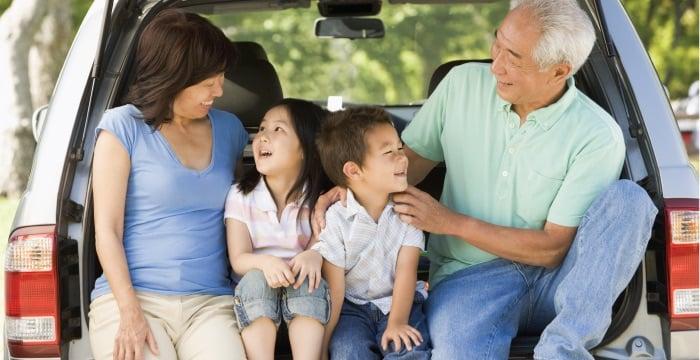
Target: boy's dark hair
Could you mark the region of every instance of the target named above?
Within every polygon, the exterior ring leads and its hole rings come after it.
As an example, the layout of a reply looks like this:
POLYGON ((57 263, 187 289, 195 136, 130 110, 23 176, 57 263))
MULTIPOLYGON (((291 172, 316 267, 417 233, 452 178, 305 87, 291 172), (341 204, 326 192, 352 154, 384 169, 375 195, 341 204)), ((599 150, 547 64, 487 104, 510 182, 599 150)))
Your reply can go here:
POLYGON ((316 141, 318 147, 323 168, 331 181, 340 186, 347 186, 347 179, 343 171, 343 167, 346 162, 351 161, 362 167, 367 150, 366 133, 373 128, 381 124, 388 124, 393 126, 393 122, 386 111, 378 107, 357 107, 331 113, 323 125, 316 141))
POLYGON ((145 122, 155 130, 163 124, 171 121, 173 116, 173 100, 181 90, 222 72, 235 61, 236 52, 234 47, 221 30, 199 15, 176 9, 166 9, 158 14, 144 29, 140 36, 136 52, 134 72, 136 76, 125 97, 124 102, 133 104, 142 111, 145 122))
MULTIPOLYGON (((297 179, 285 200, 288 204, 291 196, 299 195, 301 204, 313 208, 320 194, 329 188, 331 184, 320 165, 319 154, 315 144, 315 139, 320 130, 322 124, 326 119, 328 112, 312 102, 287 97, 272 107, 282 106, 287 110, 301 146, 303 155, 302 168, 297 179), (306 192, 303 191, 306 184, 306 192)), ((238 188, 243 194, 247 194, 254 190, 261 178, 261 174, 253 167, 241 177, 238 183, 238 188)))

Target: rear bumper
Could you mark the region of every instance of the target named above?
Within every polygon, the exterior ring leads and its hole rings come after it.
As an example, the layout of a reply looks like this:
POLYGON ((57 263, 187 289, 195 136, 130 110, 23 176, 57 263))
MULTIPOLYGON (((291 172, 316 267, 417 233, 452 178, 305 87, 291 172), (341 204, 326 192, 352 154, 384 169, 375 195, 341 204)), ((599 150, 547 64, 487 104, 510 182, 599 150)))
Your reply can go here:
POLYGON ((670 354, 670 358, 675 360, 688 359, 697 359, 700 357, 699 350, 699 342, 700 332, 696 330, 692 331, 677 331, 671 332, 670 339, 671 339, 670 354))

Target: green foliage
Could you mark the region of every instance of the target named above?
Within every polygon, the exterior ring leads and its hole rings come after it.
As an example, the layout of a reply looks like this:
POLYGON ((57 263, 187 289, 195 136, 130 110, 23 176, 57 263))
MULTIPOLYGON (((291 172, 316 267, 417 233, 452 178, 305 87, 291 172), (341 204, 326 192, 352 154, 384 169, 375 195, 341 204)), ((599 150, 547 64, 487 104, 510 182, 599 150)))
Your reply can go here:
MULTIPOLYGON (((379 16, 386 26, 386 37, 382 39, 356 40, 334 39, 316 39, 313 34, 313 24, 318 15, 315 9, 291 9, 283 11, 249 14, 213 16, 212 20, 224 29, 231 39, 255 41, 263 45, 279 74, 286 95, 321 100, 328 95, 343 95, 346 101, 382 104, 416 103, 424 98, 429 77, 438 65, 448 60, 487 58, 492 31, 507 12, 507 2, 493 4, 429 6, 421 5, 392 5, 385 2, 379 16)), ((688 87, 698 76, 698 0, 625 0, 624 4, 646 47, 663 83, 669 88, 672 98, 686 97, 688 87)))
MULTIPOLYGON (((264 46, 280 74, 286 95, 320 99, 330 94, 341 94, 351 101, 395 104, 419 101, 423 98, 428 79, 434 68, 442 62, 459 58, 487 58, 491 31, 507 12, 507 2, 490 5, 420 6, 393 6, 385 2, 380 17, 387 27, 387 37, 383 39, 363 40, 318 40, 313 35, 313 22, 319 16, 313 7, 309 10, 296 9, 279 12, 262 12, 254 15, 212 16, 213 21, 225 28, 232 39, 257 41, 264 46)), ((686 97, 689 84, 698 79, 699 58, 698 35, 698 0, 622 0, 657 69, 661 81, 669 88, 672 98, 686 97)), ((93 0, 70 0, 74 32, 76 31, 93 0)), ((0 0, 0 15, 10 6, 12 0, 0 0)))
POLYGON ((626 0, 624 5, 638 32, 641 39, 648 51, 661 80, 668 88, 672 98, 687 97, 688 86, 694 81, 698 79, 699 56, 698 37, 698 0, 626 0))
POLYGON ((211 20, 225 31, 230 38, 239 41, 245 40, 258 42, 264 47, 281 80, 285 96, 322 100, 329 95, 343 95, 345 102, 384 104, 402 104, 418 102, 425 98, 429 78, 436 67, 449 60, 465 58, 470 59, 487 58, 493 31, 507 11, 507 4, 439 6, 411 5, 397 6, 385 3, 379 16, 385 24, 386 36, 381 39, 351 40, 345 39, 318 39, 313 35, 314 20, 319 17, 317 9, 292 9, 276 12, 262 12, 250 14, 212 16, 211 20))
POLYGON ((94 0, 71 0, 72 14, 73 33, 75 34, 93 1, 94 0))

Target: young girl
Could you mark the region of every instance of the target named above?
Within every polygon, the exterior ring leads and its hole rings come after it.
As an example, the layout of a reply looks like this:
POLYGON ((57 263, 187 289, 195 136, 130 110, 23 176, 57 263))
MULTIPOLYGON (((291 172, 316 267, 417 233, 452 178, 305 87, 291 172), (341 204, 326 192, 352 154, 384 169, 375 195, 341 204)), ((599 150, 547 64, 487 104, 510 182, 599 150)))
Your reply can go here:
POLYGON ((322 256, 311 249, 311 230, 309 220, 310 209, 329 183, 323 172, 314 140, 326 112, 316 104, 296 99, 285 99, 266 113, 252 144, 256 167, 229 190, 225 206, 225 217, 229 257, 233 270, 240 279, 235 291, 234 308, 246 351, 249 359, 273 359, 276 331, 283 318, 287 324, 294 359, 320 359, 325 326, 330 314, 327 287, 321 276, 322 256))

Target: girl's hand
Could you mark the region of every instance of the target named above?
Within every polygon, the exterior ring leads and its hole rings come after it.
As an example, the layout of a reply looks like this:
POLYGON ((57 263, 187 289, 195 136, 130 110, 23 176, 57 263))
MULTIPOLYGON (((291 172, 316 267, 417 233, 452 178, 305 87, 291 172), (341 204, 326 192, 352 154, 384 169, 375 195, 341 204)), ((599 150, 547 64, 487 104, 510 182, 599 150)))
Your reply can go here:
POLYGON ((119 328, 115 338, 113 358, 117 360, 130 359, 141 360, 145 358, 144 353, 144 343, 146 343, 151 352, 155 355, 159 355, 157 343, 148 323, 143 314, 143 312, 139 305, 132 305, 120 310, 120 319, 119 328))
POLYGON ((300 253, 290 260, 289 265, 292 267, 292 271, 297 280, 293 288, 298 289, 303 283, 307 275, 309 279, 309 284, 308 289, 310 294, 319 287, 322 276, 321 275, 321 270, 323 259, 319 252, 313 250, 307 250, 300 253))
POLYGON ((287 287, 294 283, 294 276, 288 264, 283 260, 274 256, 270 256, 265 258, 261 266, 261 270, 263 271, 266 281, 271 288, 287 287))
POLYGON ((383 350, 387 352, 389 342, 394 342, 394 351, 398 352, 402 347, 402 343, 405 345, 408 351, 412 351, 413 346, 418 346, 423 340, 419 331, 407 324, 395 324, 389 323, 383 335, 382 334, 381 345, 383 350))

